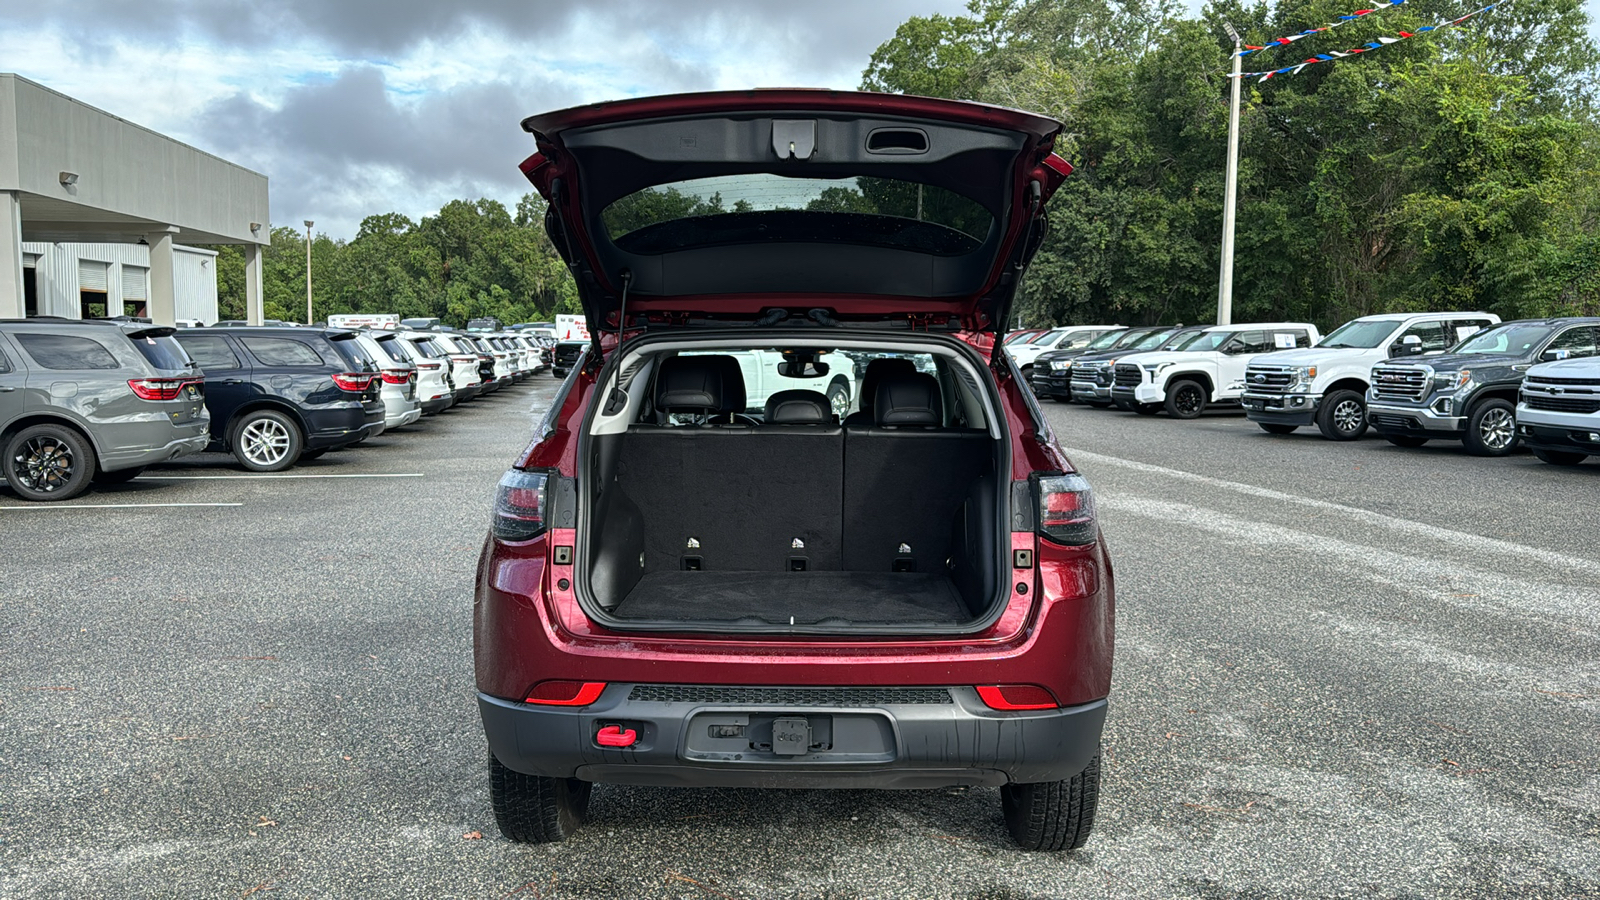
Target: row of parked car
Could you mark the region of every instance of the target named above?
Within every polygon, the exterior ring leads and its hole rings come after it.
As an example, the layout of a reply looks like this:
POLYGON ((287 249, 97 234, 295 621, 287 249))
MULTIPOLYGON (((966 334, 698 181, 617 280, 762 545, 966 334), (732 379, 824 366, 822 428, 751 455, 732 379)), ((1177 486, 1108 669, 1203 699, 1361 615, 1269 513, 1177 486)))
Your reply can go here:
POLYGON ((0 321, 0 476, 19 497, 40 502, 73 499, 94 484, 126 483, 149 466, 208 450, 231 453, 245 470, 278 472, 499 389, 548 368, 547 347, 521 334, 258 326, 173 329, 138 322, 36 318, 0 321))
POLYGON ((1163 412, 1175 418, 1193 418, 1216 406, 1236 406, 1269 433, 1286 434, 1314 425, 1328 440, 1356 440, 1372 428, 1396 446, 1417 447, 1436 439, 1458 440, 1475 455, 1504 456, 1525 444, 1544 462, 1572 466, 1600 453, 1600 318, 1566 317, 1505 322, 1486 312, 1376 314, 1352 320, 1323 338, 1309 323, 1261 323, 1212 326, 1076 326, 1012 335, 1007 347, 1038 397, 1152 415, 1163 412), (1031 350, 1040 341, 1052 349, 1031 350))

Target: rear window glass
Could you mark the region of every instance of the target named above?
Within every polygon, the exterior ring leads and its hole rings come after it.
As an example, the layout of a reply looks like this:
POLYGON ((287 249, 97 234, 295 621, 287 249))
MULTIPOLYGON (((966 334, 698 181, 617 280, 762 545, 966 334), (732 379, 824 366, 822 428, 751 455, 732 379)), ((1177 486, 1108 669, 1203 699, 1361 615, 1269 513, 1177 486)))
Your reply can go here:
POLYGON ((345 363, 357 371, 365 371, 374 370, 379 367, 377 362, 363 343, 352 336, 347 338, 331 340, 333 347, 345 363))
POLYGON ((448 353, 433 340, 408 341, 408 343, 418 351, 421 356, 428 359, 436 359, 446 355, 448 353))
POLYGON ((326 363, 310 346, 298 340, 260 337, 245 337, 240 340, 254 357, 264 365, 297 367, 322 366, 326 363))
POLYGON ((82 370, 115 369, 121 367, 116 358, 104 345, 90 338, 74 336, 23 332, 16 334, 16 338, 28 355, 42 368, 58 370, 82 370))
POLYGON ((131 340, 139 351, 153 367, 164 370, 181 370, 191 366, 191 357, 174 337, 170 336, 132 336, 131 340))
POLYGON ((205 370, 239 368, 241 364, 237 356, 224 338, 216 335, 185 335, 179 341, 195 361, 205 370))
POLYGON ((875 244, 939 255, 960 255, 977 249, 988 236, 995 219, 980 203, 940 187, 880 177, 799 178, 763 173, 753 173, 682 181, 654 186, 620 198, 605 209, 601 217, 609 236, 623 249, 645 253, 716 244, 798 240, 875 244))
POLYGON ((409 362, 411 358, 402 345, 403 342, 398 339, 377 340, 378 347, 392 360, 396 362, 409 362))

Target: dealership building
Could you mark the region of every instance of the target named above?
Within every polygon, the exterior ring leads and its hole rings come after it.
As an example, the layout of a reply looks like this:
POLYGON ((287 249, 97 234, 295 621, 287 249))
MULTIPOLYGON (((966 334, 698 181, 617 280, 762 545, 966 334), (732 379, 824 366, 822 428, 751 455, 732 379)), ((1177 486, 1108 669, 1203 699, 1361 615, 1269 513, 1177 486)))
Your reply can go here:
POLYGON ((0 74, 0 318, 46 315, 71 317, 144 315, 163 325, 181 319, 215 322, 217 290, 216 253, 189 245, 238 244, 244 256, 247 317, 257 323, 262 315, 261 246, 270 241, 267 177, 92 107, 14 74, 0 74))

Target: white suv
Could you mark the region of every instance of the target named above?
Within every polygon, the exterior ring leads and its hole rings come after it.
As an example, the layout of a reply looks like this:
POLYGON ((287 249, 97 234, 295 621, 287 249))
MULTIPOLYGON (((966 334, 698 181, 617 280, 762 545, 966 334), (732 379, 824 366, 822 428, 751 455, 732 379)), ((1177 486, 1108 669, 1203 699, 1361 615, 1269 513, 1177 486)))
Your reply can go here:
POLYGON ((1199 332, 1187 342, 1171 350, 1142 353, 1119 358, 1113 373, 1112 399, 1122 406, 1147 415, 1164 409, 1175 418, 1196 418, 1211 404, 1233 404, 1241 398, 1246 367, 1255 357, 1281 349, 1309 348, 1321 337, 1316 327, 1308 323, 1259 323, 1212 326, 1199 332))
POLYGON ((1051 350, 1084 349, 1094 340, 1109 331, 1122 329, 1126 326, 1106 325, 1063 326, 1052 330, 1031 341, 1007 345, 1007 349, 1026 381, 1030 375, 1033 363, 1040 354, 1051 350))
POLYGON ((434 334, 422 332, 398 332, 397 337, 411 355, 417 369, 417 397, 423 415, 432 415, 447 409, 455 403, 454 393, 450 383, 452 362, 449 356, 449 351, 433 340, 434 334))
POLYGON ((1277 352, 1258 357, 1246 369, 1241 400, 1248 417, 1269 433, 1287 434, 1302 426, 1316 424, 1324 437, 1333 440, 1353 440, 1362 436, 1368 428, 1366 400, 1372 366, 1389 359, 1447 350, 1483 328, 1500 323, 1499 316, 1481 312, 1403 313, 1367 316, 1352 320, 1334 331, 1312 349, 1277 352))

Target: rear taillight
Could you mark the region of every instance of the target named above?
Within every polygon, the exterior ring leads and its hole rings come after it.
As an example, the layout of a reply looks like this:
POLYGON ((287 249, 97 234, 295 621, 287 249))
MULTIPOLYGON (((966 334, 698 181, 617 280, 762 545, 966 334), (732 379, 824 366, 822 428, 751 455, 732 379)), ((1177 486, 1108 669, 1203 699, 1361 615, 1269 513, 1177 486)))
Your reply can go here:
POLYGON ((505 473, 497 486, 492 519, 492 530, 495 536, 507 540, 520 541, 530 539, 545 531, 547 495, 546 488, 548 476, 543 473, 512 469, 505 473))
POLYGON ((1098 529, 1092 493, 1088 482, 1078 474, 1041 477, 1038 482, 1038 519, 1040 533, 1059 544, 1073 545, 1089 544, 1097 539, 1098 529))
POLYGON ((532 687, 524 701, 533 704, 567 706, 587 706, 598 700, 607 685, 603 682, 545 681, 532 687))
POLYGON ((384 383, 398 385, 408 384, 412 377, 411 370, 398 369, 396 370, 382 370, 381 377, 384 383))
POLYGON ((198 385, 198 381, 182 379, 133 379, 128 381, 129 386, 139 398, 149 401, 168 401, 177 399, 187 385, 198 385))
POLYGON ((442 364, 438 363, 418 363, 417 365, 418 369, 432 371, 442 369, 442 364))
POLYGON ((367 390, 378 376, 370 373, 337 373, 331 376, 336 386, 343 390, 353 392, 362 392, 367 390))
POLYGON ((1049 709, 1058 708, 1059 703, 1050 691, 1037 685, 991 685, 975 687, 980 699, 991 709, 1007 711, 1049 709))

